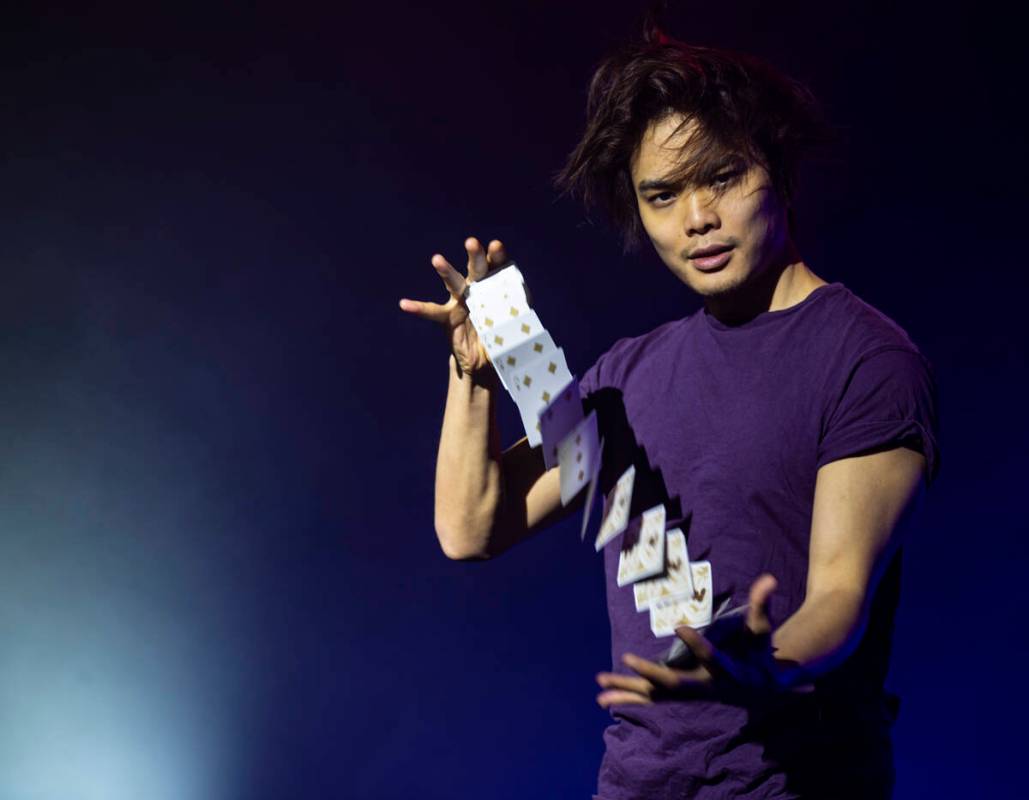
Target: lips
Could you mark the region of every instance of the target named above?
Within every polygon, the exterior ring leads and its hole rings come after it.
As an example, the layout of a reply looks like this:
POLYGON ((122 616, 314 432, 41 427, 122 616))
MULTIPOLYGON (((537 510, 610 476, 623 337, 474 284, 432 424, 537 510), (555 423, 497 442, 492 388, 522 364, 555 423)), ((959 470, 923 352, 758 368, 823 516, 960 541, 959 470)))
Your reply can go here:
POLYGON ((693 250, 688 257, 691 259, 705 258, 706 257, 717 255, 728 250, 732 249, 733 245, 717 245, 693 250))
POLYGON ((702 271, 712 271, 722 268, 731 259, 733 247, 724 245, 711 247, 695 250, 688 258, 696 268, 702 271))

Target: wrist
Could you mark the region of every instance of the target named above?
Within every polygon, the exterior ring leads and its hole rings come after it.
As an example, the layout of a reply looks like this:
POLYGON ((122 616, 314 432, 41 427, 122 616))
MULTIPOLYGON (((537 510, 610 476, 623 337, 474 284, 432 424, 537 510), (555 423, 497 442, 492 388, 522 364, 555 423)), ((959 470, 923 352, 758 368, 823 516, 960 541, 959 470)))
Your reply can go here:
POLYGON ((497 387, 498 381, 496 373, 489 362, 484 366, 475 370, 470 370, 462 366, 455 355, 451 354, 449 358, 449 366, 451 378, 465 386, 471 391, 481 390, 494 391, 497 387))

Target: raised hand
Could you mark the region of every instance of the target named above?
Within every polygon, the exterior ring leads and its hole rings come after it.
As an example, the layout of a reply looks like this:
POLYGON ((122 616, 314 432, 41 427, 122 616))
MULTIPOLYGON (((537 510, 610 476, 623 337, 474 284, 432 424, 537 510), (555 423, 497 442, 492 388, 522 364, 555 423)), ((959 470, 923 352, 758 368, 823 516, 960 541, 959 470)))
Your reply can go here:
POLYGON ((490 242, 488 250, 484 250, 477 238, 468 238, 464 244, 468 256, 466 276, 462 276, 441 254, 434 254, 430 262, 443 282, 449 294, 449 298, 444 304, 403 298, 399 302, 400 308, 405 312, 439 324, 444 330, 460 370, 473 376, 489 364, 488 358, 469 319, 468 310, 464 300, 468 284, 486 277, 492 271, 506 264, 508 260, 503 244, 496 240, 490 242))

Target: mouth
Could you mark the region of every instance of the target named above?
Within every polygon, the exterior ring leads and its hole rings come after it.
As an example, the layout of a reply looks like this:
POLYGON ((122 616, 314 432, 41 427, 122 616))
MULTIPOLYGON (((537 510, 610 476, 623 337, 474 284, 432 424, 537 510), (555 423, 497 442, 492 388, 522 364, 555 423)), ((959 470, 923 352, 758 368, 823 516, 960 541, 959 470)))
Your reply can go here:
POLYGON ((731 258, 734 247, 730 245, 724 245, 722 246, 710 247, 695 251, 689 257, 689 261, 696 267, 702 271, 708 271, 718 269, 724 266, 731 258))

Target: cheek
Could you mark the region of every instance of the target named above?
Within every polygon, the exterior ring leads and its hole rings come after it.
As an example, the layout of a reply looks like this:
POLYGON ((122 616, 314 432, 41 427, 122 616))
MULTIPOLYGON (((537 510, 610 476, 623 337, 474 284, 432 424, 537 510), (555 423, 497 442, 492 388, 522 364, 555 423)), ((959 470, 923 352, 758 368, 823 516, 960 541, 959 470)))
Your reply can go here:
POLYGON ((655 248, 659 250, 668 250, 675 246, 674 226, 668 224, 668 221, 659 215, 652 213, 641 207, 640 212, 640 218, 646 233, 655 248))

